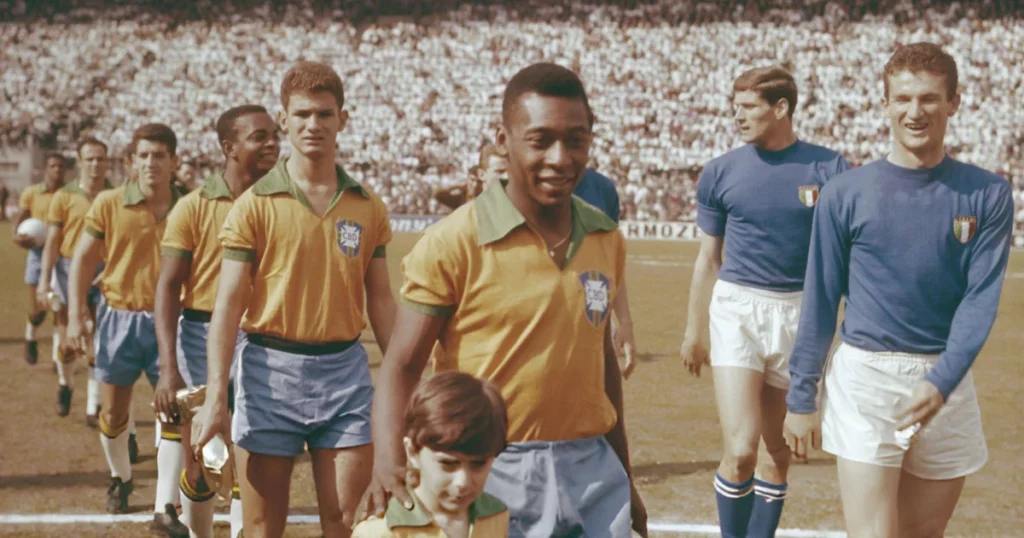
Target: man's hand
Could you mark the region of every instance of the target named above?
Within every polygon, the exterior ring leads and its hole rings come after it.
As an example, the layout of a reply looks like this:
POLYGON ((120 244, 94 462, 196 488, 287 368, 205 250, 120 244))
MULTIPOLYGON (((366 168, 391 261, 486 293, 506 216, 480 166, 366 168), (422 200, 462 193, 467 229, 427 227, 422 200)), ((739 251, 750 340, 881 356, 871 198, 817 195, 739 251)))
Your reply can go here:
POLYGON ((202 448, 219 433, 226 444, 231 444, 231 421, 226 400, 222 398, 208 398, 192 420, 194 424, 199 424, 199 434, 193 436, 191 449, 197 460, 202 462, 202 448))
POLYGON ((784 437, 794 459, 804 463, 809 461, 808 455, 809 447, 817 450, 821 450, 820 416, 818 412, 808 414, 802 414, 788 413, 785 419, 784 428, 784 437))
POLYGON ((632 374, 636 366, 635 357, 635 343, 632 322, 621 323, 621 321, 616 328, 614 335, 614 343, 617 354, 625 357, 625 363, 622 369, 622 375, 624 379, 628 380, 632 374))
POLYGON ((51 289, 49 283, 49 279, 45 278, 40 278, 40 281, 36 289, 36 301, 38 305, 43 305, 48 307, 50 305, 49 296, 51 289))
POLYGON ((899 423, 898 429, 902 430, 919 423, 922 428, 936 415, 945 403, 940 391, 928 381, 922 379, 913 390, 909 404, 902 409, 897 416, 899 423))
POLYGON ((176 392, 185 387, 185 384, 176 368, 171 371, 161 371, 158 382, 154 390, 154 398, 153 402, 154 410, 163 422, 168 422, 176 424, 180 422, 180 412, 178 408, 176 397, 176 392))
POLYGON ((69 312, 68 321, 65 336, 65 342, 66 348, 78 352, 87 352, 89 344, 89 334, 85 329, 84 316, 80 313, 76 314, 69 312))
POLYGON ((15 245, 25 249, 32 249, 34 246, 32 237, 27 235, 16 235, 12 238, 15 245))
POLYGON ((686 338, 683 342, 680 351, 681 358, 683 363, 689 372, 696 377, 700 378, 701 368, 705 365, 710 365, 709 355, 707 350, 699 340, 686 338))
POLYGON ((381 457, 375 458, 372 481, 368 490, 367 503, 363 519, 372 516, 383 517, 387 506, 389 497, 393 495, 407 509, 412 509, 414 504, 406 488, 406 477, 407 469, 403 462, 389 461, 395 458, 381 457))
POLYGON ((643 538, 648 538, 648 517, 645 505, 635 485, 631 483, 631 509, 632 529, 643 538))

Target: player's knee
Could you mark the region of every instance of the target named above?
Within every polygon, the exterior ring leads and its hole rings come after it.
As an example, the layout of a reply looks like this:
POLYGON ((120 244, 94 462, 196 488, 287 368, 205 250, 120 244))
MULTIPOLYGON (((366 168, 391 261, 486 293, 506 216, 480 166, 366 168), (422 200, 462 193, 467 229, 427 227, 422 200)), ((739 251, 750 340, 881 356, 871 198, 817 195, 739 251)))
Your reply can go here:
POLYGON ((723 466, 741 476, 747 476, 754 472, 757 462, 757 444, 752 446, 746 443, 727 443, 724 451, 722 463, 723 466))

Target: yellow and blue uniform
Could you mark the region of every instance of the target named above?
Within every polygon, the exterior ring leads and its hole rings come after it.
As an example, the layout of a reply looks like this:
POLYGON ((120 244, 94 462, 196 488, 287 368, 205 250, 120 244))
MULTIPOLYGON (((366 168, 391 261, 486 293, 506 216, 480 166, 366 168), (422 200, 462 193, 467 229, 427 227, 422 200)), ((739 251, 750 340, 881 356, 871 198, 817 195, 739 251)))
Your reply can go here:
MULTIPOLYGON (((56 284, 53 289, 60 299, 62 304, 67 305, 68 282, 71 260, 77 244, 85 225, 85 216, 94 201, 77 181, 69 183, 55 193, 49 206, 46 218, 47 224, 61 228, 61 241, 59 247, 60 257, 55 266, 54 277, 56 284)), ((98 304, 100 297, 99 287, 91 286, 88 292, 88 301, 90 305, 98 304)), ((114 187, 106 181, 102 190, 108 190, 114 187)), ((97 269, 97 275, 102 269, 102 263, 97 269)))
MULTIPOLYGON (((53 197, 60 187, 50 190, 45 182, 25 188, 19 199, 19 210, 28 211, 29 218, 35 218, 45 222, 47 218, 48 210, 53 197)), ((31 286, 37 286, 40 278, 42 259, 42 247, 29 250, 26 261, 25 283, 31 286)))

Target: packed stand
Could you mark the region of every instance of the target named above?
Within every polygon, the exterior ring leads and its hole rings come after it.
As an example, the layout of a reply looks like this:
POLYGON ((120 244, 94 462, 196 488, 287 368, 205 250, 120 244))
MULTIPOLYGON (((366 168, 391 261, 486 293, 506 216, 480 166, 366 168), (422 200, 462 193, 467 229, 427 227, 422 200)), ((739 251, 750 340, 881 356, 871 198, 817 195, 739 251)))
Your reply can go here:
POLYGON ((123 149, 135 127, 145 121, 166 122, 178 132, 184 155, 209 170, 222 160, 212 124, 220 112, 239 103, 260 103, 276 111, 279 79, 293 61, 304 58, 331 62, 344 77, 351 120, 341 138, 341 160, 352 175, 381 193, 395 215, 444 212, 431 197, 432 186, 463 181, 481 146, 494 136, 504 83, 519 67, 543 58, 563 63, 584 76, 597 118, 593 166, 618 182, 626 220, 692 220, 695 185, 702 164, 738 144, 728 98, 734 76, 747 67, 779 62, 793 71, 801 92, 796 121, 798 133, 807 140, 834 148, 856 164, 882 157, 889 145, 887 120, 881 107, 881 64, 896 44, 922 40, 938 42, 953 54, 961 67, 963 102, 948 134, 949 151, 959 158, 999 172, 1017 185, 1018 225, 1024 230, 1024 109, 1018 105, 1024 101, 1024 8, 1019 2, 835 1, 680 2, 669 0, 646 2, 382 2, 358 0, 275 3, 237 0, 167 8, 136 0, 102 8, 16 2, 0 9, 5 69, 0 88, 0 144, 18 144, 30 137, 72 153, 75 139, 91 133, 123 149))

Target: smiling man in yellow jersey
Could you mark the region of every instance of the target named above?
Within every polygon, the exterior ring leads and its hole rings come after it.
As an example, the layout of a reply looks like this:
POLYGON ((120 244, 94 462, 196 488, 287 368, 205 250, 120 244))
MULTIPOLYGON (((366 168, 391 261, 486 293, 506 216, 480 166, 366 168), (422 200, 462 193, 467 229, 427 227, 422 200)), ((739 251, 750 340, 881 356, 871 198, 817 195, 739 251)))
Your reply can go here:
MULTIPOLYGON (((175 395, 180 388, 204 386, 207 381, 207 336, 215 300, 222 255, 218 234, 229 211, 237 198, 276 165, 280 150, 277 125, 263 106, 243 105, 225 111, 216 122, 218 138, 226 160, 225 173, 212 176, 199 188, 184 197, 171 211, 161 247, 162 263, 157 290, 155 316, 160 357, 160 377, 154 396, 154 409, 168 417, 179 416, 175 395)), ((197 538, 213 537, 215 492, 201 480, 198 461, 190 453, 185 455, 185 467, 180 480, 183 521, 197 538)), ((241 530, 241 500, 236 498, 231 503, 232 538, 241 530)), ((183 424, 181 442, 183 446, 190 446, 190 426, 183 424)))
MULTIPOLYGON (((68 416, 73 390, 75 353, 63 353, 67 313, 68 275, 74 250, 85 223, 85 216, 98 192, 113 187, 106 179, 108 149, 106 144, 94 138, 85 138, 78 144, 79 170, 79 180, 68 183, 53 196, 47 214, 48 231, 47 240, 43 250, 41 275, 52 275, 52 278, 40 278, 37 290, 37 301, 41 304, 49 304, 51 291, 57 298, 61 307, 55 314, 54 349, 58 373, 57 415, 68 416)), ((90 352, 90 365, 86 415, 89 424, 96 420, 98 401, 98 385, 94 376, 92 355, 90 352)), ((98 287, 90 287, 88 295, 89 318, 94 318, 100 295, 98 287)))
POLYGON ((52 197, 61 188, 65 171, 65 161, 62 155, 48 154, 45 160, 44 181, 40 184, 27 187, 22 193, 19 200, 20 211, 11 228, 13 242, 20 247, 29 249, 26 261, 25 282, 28 286, 30 298, 25 337, 25 360, 30 364, 36 364, 38 357, 38 348, 36 338, 36 331, 46 318, 46 305, 37 301, 37 287, 41 279, 41 271, 42 245, 37 248, 31 247, 31 238, 17 234, 17 229, 22 222, 30 218, 35 218, 45 222, 52 197))
MULTIPOLYGON (((107 259, 101 282, 103 298, 98 310, 94 341, 96 356, 96 376, 101 385, 102 410, 100 419, 101 441, 113 476, 107 494, 107 511, 121 514, 128 510, 128 498, 133 486, 127 431, 133 384, 143 372, 154 386, 158 378, 158 353, 153 316, 157 280, 159 275, 159 245, 166 223, 165 218, 180 194, 169 184, 176 160, 177 139, 173 131, 164 124, 147 124, 137 129, 132 136, 133 162, 137 168, 138 179, 98 195, 86 216, 85 233, 81 236, 73 257, 70 279, 68 345, 81 351, 87 348, 84 320, 86 292, 105 248, 107 259)), ((188 536, 188 530, 178 521, 175 507, 178 487, 161 487, 169 478, 174 486, 181 469, 181 447, 172 443, 160 443, 157 456, 158 479, 153 529, 167 536, 188 536)))
POLYGON ((380 198, 363 188, 335 164, 336 138, 347 122, 341 78, 327 65, 302 61, 286 72, 282 85, 280 123, 293 149, 291 154, 235 202, 220 234, 224 257, 209 336, 209 376, 206 405, 197 417, 204 429, 192 443, 199 448, 216 435, 233 436, 241 482, 245 533, 263 537, 283 536, 289 501, 289 486, 295 457, 309 447, 323 533, 329 538, 348 537, 358 503, 371 477, 370 412, 373 394, 367 356, 358 339, 364 327, 364 305, 381 351, 386 351, 396 311, 385 256, 385 246, 392 237, 386 208, 380 198), (228 425, 228 372, 239 324, 246 333, 239 355, 233 428, 228 425))
POLYGON ((608 323, 612 306, 625 281, 625 240, 613 221, 572 193, 585 170, 592 138, 593 117, 581 80, 566 68, 542 62, 517 72, 505 89, 497 143, 508 160, 508 181, 494 185, 427 231, 403 262, 402 302, 392 342, 381 368, 374 405, 375 480, 381 487, 371 489, 371 510, 382 513, 386 492, 412 507, 406 488, 401 418, 436 341, 441 340, 444 350, 435 368, 460 370, 491 381, 498 386, 508 405, 509 446, 495 461, 485 490, 505 502, 510 512, 509 537, 547 537, 558 536, 625 537, 631 528, 646 536, 646 512, 632 483, 622 407, 621 377, 608 323))

